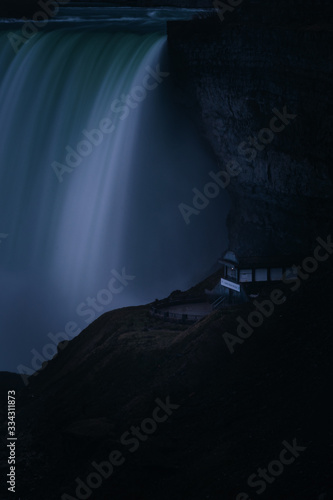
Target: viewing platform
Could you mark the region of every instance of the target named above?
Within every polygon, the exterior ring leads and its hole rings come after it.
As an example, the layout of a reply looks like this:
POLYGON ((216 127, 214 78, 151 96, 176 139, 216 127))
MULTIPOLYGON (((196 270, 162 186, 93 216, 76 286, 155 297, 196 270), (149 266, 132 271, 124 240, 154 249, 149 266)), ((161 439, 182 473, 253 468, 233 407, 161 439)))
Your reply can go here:
POLYGON ((216 280, 211 289, 205 289, 201 295, 193 296, 175 296, 160 301, 156 300, 149 311, 151 315, 169 321, 179 321, 185 323, 193 323, 199 321, 217 309, 228 309, 239 304, 250 301, 258 296, 265 285, 293 281, 297 279, 297 271, 293 268, 303 259, 299 255, 270 257, 262 256, 237 257, 234 252, 228 250, 218 262, 221 266, 220 272, 216 274, 216 280))
POLYGON ((150 310, 151 315, 167 320, 176 321, 180 321, 186 323, 193 323, 202 319, 213 311, 212 304, 210 304, 204 296, 200 297, 172 299, 167 299, 160 301, 156 301, 150 310))

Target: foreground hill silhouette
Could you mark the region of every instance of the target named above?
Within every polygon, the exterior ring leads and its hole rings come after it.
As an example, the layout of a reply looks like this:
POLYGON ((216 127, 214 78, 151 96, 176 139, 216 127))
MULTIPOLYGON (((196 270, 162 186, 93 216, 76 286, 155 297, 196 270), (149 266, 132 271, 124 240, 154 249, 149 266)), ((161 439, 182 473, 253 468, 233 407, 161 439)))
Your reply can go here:
MULTIPOLYGON (((247 492, 251 499, 256 498, 256 489, 247 485, 248 477, 278 458, 285 442, 306 448, 266 489, 262 496, 271 500, 327 500, 333 498, 331 467, 333 458, 331 389, 332 385, 332 261, 328 260, 293 293, 286 285, 283 290, 288 299, 242 344, 236 345, 234 355, 230 353, 222 336, 224 332, 236 333, 237 317, 247 318, 254 306, 250 303, 228 311, 216 311, 200 322, 190 326, 150 318, 148 306, 121 309, 104 314, 71 342, 21 391, 17 400, 19 441, 18 464, 18 490, 21 500, 59 499, 65 492, 75 499, 76 477, 85 480, 94 469, 92 463, 106 461, 112 450, 121 450, 126 460, 88 498, 121 500, 214 499, 235 499, 240 492, 247 492), (119 441, 122 435, 152 416, 157 399, 165 402, 169 396, 171 404, 180 406, 132 453, 119 441)), ((206 286, 207 282, 187 292, 186 296, 196 294, 206 286)), ((266 299, 270 290, 266 287, 257 301, 266 299)))

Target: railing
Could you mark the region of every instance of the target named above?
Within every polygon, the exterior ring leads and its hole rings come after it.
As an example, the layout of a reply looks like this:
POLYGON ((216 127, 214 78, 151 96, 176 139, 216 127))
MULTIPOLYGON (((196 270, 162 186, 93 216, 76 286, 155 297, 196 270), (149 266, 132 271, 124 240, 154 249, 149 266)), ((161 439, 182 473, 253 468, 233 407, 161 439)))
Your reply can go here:
POLYGON ((171 312, 165 309, 172 306, 187 304, 194 304, 199 303, 206 302, 206 298, 203 294, 203 296, 190 297, 184 298, 181 297, 173 299, 166 299, 159 301, 155 301, 155 303, 151 306, 150 313, 155 316, 162 318, 186 322, 194 322, 198 321, 207 316, 207 313, 197 314, 181 313, 171 312))
POLYGON ((173 299, 169 299, 157 300, 153 303, 152 307, 158 309, 170 306, 194 303, 199 303, 206 302, 206 298, 205 294, 200 296, 190 297, 181 297, 173 299))
POLYGON ((225 300, 226 300, 226 296, 221 296, 223 297, 218 297, 212 304, 212 309, 214 310, 220 307, 225 300))
POLYGON ((163 319, 187 322, 195 322, 200 320, 207 316, 207 313, 203 314, 196 314, 180 313, 176 313, 157 309, 152 307, 150 311, 152 315, 163 319))

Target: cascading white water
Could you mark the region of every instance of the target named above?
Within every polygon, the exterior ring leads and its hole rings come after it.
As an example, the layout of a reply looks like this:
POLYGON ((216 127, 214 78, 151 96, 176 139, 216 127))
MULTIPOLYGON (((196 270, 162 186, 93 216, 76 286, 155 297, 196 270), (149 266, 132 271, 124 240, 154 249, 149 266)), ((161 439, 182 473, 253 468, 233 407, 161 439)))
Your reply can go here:
POLYGON ((207 271, 226 245, 225 228, 226 201, 224 193, 186 226, 178 208, 179 202, 191 203, 193 187, 202 188, 209 180, 208 172, 217 167, 200 142, 194 127, 172 101, 172 84, 167 76, 166 37, 159 33, 137 34, 87 28, 60 29, 38 34, 15 55, 8 41, 6 32, 0 32, 0 74, 1 158, 0 173, 0 232, 9 235, 0 245, 1 312, 0 324, 11 359, 3 353, 1 369, 14 369, 20 363, 29 364, 31 348, 39 349, 48 342, 47 333, 63 330, 65 322, 75 321, 81 329, 87 326, 88 318, 78 314, 78 306, 107 286, 112 268, 135 276, 122 293, 114 297, 111 303, 100 308, 96 316, 114 307, 143 303, 165 296, 173 290, 191 285, 207 271), (81 159, 71 153, 69 164, 65 159, 90 132, 97 129, 106 118, 112 121, 113 132, 94 135, 92 146, 80 146, 81 159), (130 92, 138 98, 125 100, 130 92), (59 165, 65 165, 67 170, 61 172, 59 165), (143 82, 149 83, 144 93, 143 82))

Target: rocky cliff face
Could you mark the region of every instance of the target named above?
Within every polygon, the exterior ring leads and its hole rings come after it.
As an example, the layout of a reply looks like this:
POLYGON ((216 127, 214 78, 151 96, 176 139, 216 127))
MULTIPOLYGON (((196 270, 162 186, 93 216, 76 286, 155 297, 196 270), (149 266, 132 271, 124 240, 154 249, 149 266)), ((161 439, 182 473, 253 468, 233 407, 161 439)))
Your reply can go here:
POLYGON ((316 6, 306 3, 290 2, 276 11, 271 5, 265 9, 261 2, 253 2, 224 13, 220 11, 204 21, 178 22, 170 23, 168 28, 169 48, 173 76, 183 103, 191 108, 216 156, 219 166, 224 169, 230 160, 239 167, 228 188, 232 202, 229 223, 230 246, 238 253, 266 254, 308 252, 315 242, 316 237, 330 232, 333 216, 332 210, 333 178, 331 168, 333 154, 331 140, 333 127, 332 62, 329 52, 333 36, 332 27, 327 25, 332 9, 327 2, 321 2, 316 6))

